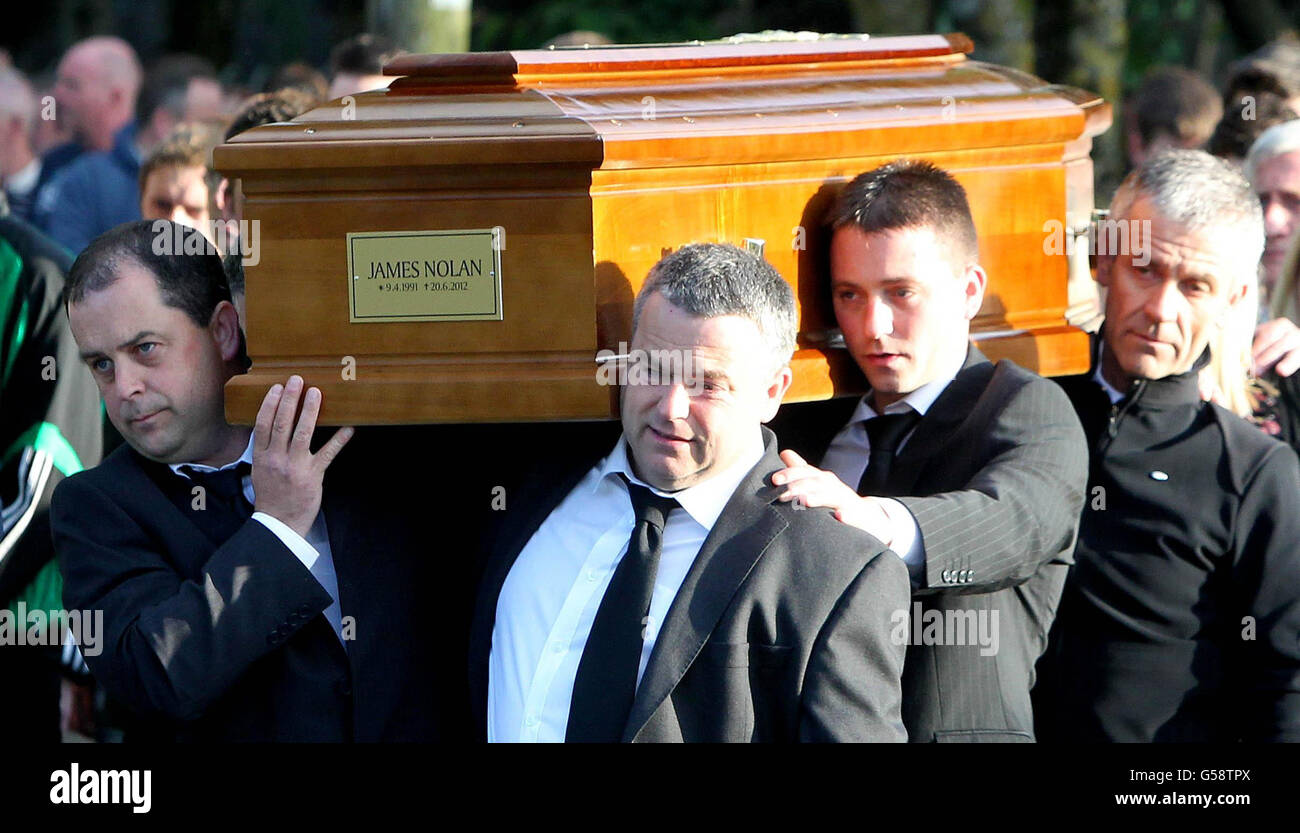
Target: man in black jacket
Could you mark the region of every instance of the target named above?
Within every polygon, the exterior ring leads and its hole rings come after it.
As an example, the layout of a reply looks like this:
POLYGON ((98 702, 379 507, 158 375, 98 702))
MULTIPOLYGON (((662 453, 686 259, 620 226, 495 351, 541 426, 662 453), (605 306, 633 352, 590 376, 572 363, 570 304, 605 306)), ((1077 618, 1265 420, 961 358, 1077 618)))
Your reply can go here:
POLYGON ((1253 276, 1264 240, 1259 204, 1246 181, 1230 167, 1200 151, 1171 151, 1152 158, 1124 182, 1112 201, 1110 219, 1130 223, 1137 240, 1125 251, 1100 253, 1096 280, 1108 291, 1097 362, 1089 374, 1062 380, 1091 443, 1091 472, 1075 561, 1053 636, 1052 687, 1037 698, 1051 715, 1043 734, 1070 740, 1166 741, 1300 740, 1300 466, 1293 451, 1221 407, 1200 400, 1196 374, 1208 359, 1207 342, 1253 276))
POLYGON ((1084 436, 1065 396, 1050 382, 1006 359, 992 364, 969 340, 969 325, 982 306, 986 277, 979 263, 975 229, 964 189, 947 173, 925 162, 904 159, 863 174, 845 186, 831 214, 831 292, 836 316, 850 351, 872 387, 864 398, 783 408, 793 431, 776 430, 791 447, 782 456, 791 467, 776 476, 788 488, 784 498, 835 509, 839 519, 879 536, 910 565, 913 591, 912 621, 903 681, 903 718, 912 742, 1033 741, 1030 690, 1066 576, 1083 499, 1087 460, 1084 436), (890 424, 902 426, 890 445, 890 424), (822 467, 806 466, 797 451, 822 467))
POLYGON ((73 265, 67 282, 68 316, 81 356, 99 386, 110 419, 127 441, 99 466, 63 481, 54 496, 51 520, 69 608, 103 612, 102 643, 85 652, 92 673, 141 717, 158 736, 198 740, 430 740, 441 736, 434 684, 441 656, 432 633, 442 633, 439 605, 420 604, 439 580, 398 495, 389 494, 387 477, 349 468, 348 455, 335 462, 352 429, 342 429, 313 452, 311 442, 322 396, 296 376, 268 391, 254 429, 226 423, 223 384, 244 368, 239 324, 217 254, 169 254, 157 242, 197 233, 163 220, 119 226, 94 241, 73 265))

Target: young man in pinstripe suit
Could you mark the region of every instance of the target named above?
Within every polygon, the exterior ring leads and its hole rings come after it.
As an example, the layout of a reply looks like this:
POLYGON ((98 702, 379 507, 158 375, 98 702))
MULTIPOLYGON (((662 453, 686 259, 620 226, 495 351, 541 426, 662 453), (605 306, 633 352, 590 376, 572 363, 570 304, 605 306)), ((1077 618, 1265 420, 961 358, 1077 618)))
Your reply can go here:
POLYGON ((969 340, 969 324, 981 308, 987 277, 979 264, 976 235, 964 189, 947 173, 925 162, 897 161, 859 176, 845 187, 831 213, 831 289, 835 312, 847 345, 871 387, 862 399, 787 408, 778 435, 792 443, 782 457, 788 468, 773 478, 787 488, 783 499, 833 508, 842 522, 865 529, 887 543, 908 564, 913 586, 912 622, 900 622, 894 634, 908 643, 903 679, 903 719, 913 741, 1033 741, 1033 719, 1029 694, 1068 570, 1084 497, 1088 458, 1083 433, 1068 400, 1055 385, 1007 360, 992 364, 969 340))

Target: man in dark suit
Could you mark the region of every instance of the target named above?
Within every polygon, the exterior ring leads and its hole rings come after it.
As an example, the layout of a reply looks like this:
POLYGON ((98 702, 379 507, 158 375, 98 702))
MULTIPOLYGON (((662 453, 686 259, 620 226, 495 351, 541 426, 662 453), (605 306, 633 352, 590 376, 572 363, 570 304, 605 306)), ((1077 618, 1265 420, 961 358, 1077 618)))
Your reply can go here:
POLYGON ((433 686, 437 658, 415 604, 430 581, 391 496, 375 499, 376 478, 330 465, 353 433, 343 428, 313 453, 311 441, 322 398, 296 376, 268 391, 253 430, 225 422, 223 383, 245 368, 240 328, 217 254, 158 254, 180 234, 199 234, 166 221, 143 221, 116 228, 96 239, 74 263, 67 284, 68 318, 82 358, 99 386, 109 418, 127 442, 97 467, 63 481, 53 498, 53 530, 69 608, 104 614, 99 644, 82 646, 91 670, 107 689, 141 717, 149 735, 205 740, 418 740, 438 737, 433 686))
POLYGON ((1056 386, 1006 360, 993 365, 969 341, 969 324, 981 307, 987 277, 979 265, 975 230, 964 190, 950 175, 927 163, 902 160, 861 175, 845 186, 831 214, 831 288, 835 312, 847 344, 872 390, 860 400, 787 410, 794 446, 823 467, 814 468, 796 451, 782 452, 788 468, 773 479, 787 488, 781 499, 835 510, 837 518, 874 534, 902 556, 910 568, 914 598, 903 684, 903 717, 912 741, 1031 741, 1034 737, 1029 694, 1065 579, 1083 498, 1087 456, 1080 425, 1056 386))
POLYGON ((1153 156, 1123 182, 1110 203, 1110 220, 1129 223, 1141 240, 1123 250, 1098 251, 1097 281, 1106 288, 1105 323, 1096 343, 1094 368, 1087 374, 1060 380, 1083 422, 1091 447, 1089 490, 1076 553, 1043 679, 1056 684, 1035 695, 1046 716, 1044 734, 1072 741, 1169 742, 1300 741, 1300 463, 1293 451, 1231 412, 1200 397, 1199 375, 1210 359, 1208 344, 1254 281, 1265 237, 1260 205, 1247 182, 1235 168, 1201 151, 1177 150, 1153 156))
POLYGON ((471 650, 471 682, 479 727, 490 741, 694 741, 905 740, 898 704, 904 644, 896 636, 909 599, 904 564, 871 536, 836 522, 828 513, 779 503, 767 477, 781 467, 774 436, 761 425, 774 415, 791 380, 796 313, 791 288, 761 259, 730 246, 696 243, 667 256, 651 272, 635 301, 632 349, 621 382, 622 436, 590 454, 569 445, 563 465, 534 474, 509 500, 479 599, 471 650))

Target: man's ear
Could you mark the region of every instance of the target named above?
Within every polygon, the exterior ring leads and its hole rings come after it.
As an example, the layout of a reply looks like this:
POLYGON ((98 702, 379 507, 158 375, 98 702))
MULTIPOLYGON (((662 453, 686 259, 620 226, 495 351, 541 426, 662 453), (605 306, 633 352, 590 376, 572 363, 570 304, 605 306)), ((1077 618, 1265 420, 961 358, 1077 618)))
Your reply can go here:
POLYGON ((209 331, 221 354, 223 361, 228 362, 234 361, 239 355, 240 335, 240 329, 238 312, 231 302, 221 300, 214 311, 209 324, 209 331))
POLYGON ((760 418, 761 422, 766 423, 776 416, 785 394, 791 386, 793 378, 793 372, 788 364, 784 364, 773 376, 766 391, 766 398, 763 404, 763 411, 760 418))
MULTIPOLYGON (((1245 281, 1239 281, 1230 291, 1227 300, 1227 308, 1230 309, 1234 307, 1239 303, 1243 301, 1248 292, 1249 287, 1245 281)), ((1254 280, 1253 276, 1246 279, 1249 280, 1254 280)))
POLYGON ((1098 284, 1103 287, 1110 288, 1115 260, 1114 254, 1097 254, 1096 258, 1095 279, 1098 284))
POLYGON ((987 286, 987 274, 978 263, 967 265, 963 274, 965 301, 966 320, 972 320, 979 313, 987 286))
POLYGON ((227 208, 230 206, 232 198, 230 181, 227 177, 222 177, 215 190, 213 202, 216 209, 216 215, 223 219, 231 219, 227 208))
POLYGON ((1129 161, 1135 168, 1139 166, 1146 156, 1145 148, 1139 131, 1134 127, 1126 131, 1126 148, 1129 161))

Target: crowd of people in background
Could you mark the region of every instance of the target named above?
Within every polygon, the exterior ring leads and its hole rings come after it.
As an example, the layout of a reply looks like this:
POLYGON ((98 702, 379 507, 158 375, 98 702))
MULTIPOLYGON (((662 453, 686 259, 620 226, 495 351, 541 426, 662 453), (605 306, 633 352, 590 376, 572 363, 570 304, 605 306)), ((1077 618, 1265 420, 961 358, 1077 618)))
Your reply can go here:
MULTIPOLYGON (((0 259, 11 268, 2 287, 5 330, 3 416, 5 534, 0 551, 0 608, 60 609, 62 584, 50 547, 48 513, 53 488, 66 477, 93 466, 122 439, 110 421, 104 420, 94 385, 80 374, 62 373, 53 384, 21 385, 48 355, 70 366, 80 363, 61 306, 62 285, 76 255, 102 233, 122 223, 143 219, 170 221, 200 231, 211 245, 224 244, 225 278, 243 320, 243 274, 238 232, 243 205, 240 187, 214 171, 212 148, 242 132, 263 124, 287 121, 328 100, 388 85, 382 66, 400 52, 382 37, 362 33, 335 46, 327 73, 304 63, 289 64, 272 74, 261 91, 223 83, 211 62, 194 54, 168 54, 144 68, 131 46, 119 37, 93 36, 71 46, 50 73, 32 80, 0 54, 0 259)), ((69 646, 26 646, 0 651, 0 676, 25 683, 7 688, 3 697, 18 699, 10 713, 33 714, 27 730, 47 739, 58 738, 59 711, 65 731, 113 738, 114 715, 97 730, 91 726, 93 684, 79 653, 69 646)))

